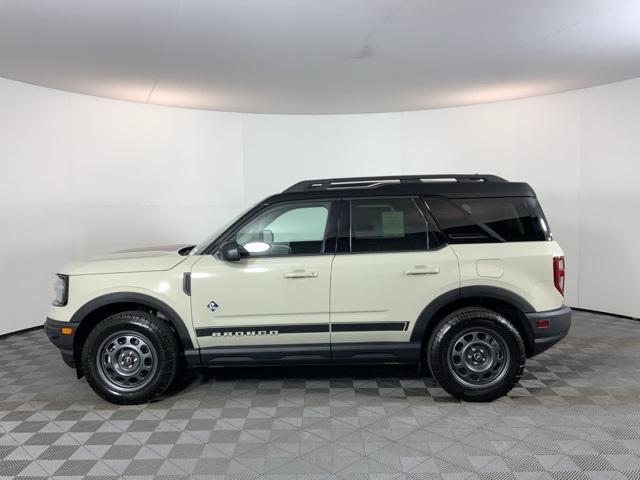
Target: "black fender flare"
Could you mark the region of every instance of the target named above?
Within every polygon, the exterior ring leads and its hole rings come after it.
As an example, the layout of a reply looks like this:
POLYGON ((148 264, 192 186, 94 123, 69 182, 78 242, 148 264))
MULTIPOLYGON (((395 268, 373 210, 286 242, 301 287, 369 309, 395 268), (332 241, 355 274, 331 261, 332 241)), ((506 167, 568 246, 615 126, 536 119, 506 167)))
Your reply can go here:
POLYGON ((92 313, 98 309, 112 304, 125 303, 132 303, 139 304, 160 311, 167 316, 169 322, 175 329, 182 345, 185 350, 189 349, 193 349, 193 344, 188 330, 184 322, 174 309, 162 301, 149 295, 131 292, 124 293, 114 293, 102 295, 91 300, 78 309, 73 315, 70 320, 71 323, 79 324, 92 313))
POLYGON ((410 341, 415 342, 421 342, 428 327, 436 313, 449 304, 462 299, 479 297, 497 300, 507 303, 524 313, 536 312, 529 302, 519 295, 509 290, 503 288, 491 286, 466 286, 449 291, 437 297, 433 300, 424 308, 416 321, 411 334, 410 341))

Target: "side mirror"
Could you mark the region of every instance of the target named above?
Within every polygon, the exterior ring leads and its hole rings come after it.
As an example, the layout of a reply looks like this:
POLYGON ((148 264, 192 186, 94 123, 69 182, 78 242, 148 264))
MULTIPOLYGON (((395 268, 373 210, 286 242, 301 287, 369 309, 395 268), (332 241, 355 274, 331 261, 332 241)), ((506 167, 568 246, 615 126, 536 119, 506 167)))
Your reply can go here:
POLYGON ((222 245, 219 250, 219 254, 222 259, 226 261, 236 261, 240 260, 241 256, 240 249, 239 245, 235 241, 231 241, 222 245))

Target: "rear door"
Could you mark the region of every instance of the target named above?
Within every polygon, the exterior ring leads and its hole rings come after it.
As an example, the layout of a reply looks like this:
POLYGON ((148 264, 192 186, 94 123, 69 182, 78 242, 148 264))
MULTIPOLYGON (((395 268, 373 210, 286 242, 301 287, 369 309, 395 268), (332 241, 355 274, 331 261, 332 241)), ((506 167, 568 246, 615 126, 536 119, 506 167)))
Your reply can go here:
POLYGON ((415 323, 425 306, 441 294, 459 288, 459 273, 457 257, 450 247, 442 242, 422 199, 417 197, 344 198, 337 252, 333 262, 331 288, 331 335, 332 357, 336 362, 381 361, 412 361, 418 359, 420 344, 409 341, 415 323))

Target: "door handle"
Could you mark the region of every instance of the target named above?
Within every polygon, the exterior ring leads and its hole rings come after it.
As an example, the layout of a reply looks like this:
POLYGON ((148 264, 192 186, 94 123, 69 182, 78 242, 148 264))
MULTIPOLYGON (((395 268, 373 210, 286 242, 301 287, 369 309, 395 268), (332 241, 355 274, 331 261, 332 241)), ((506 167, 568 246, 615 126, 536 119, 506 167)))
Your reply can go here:
POLYGON ((284 274, 284 278, 292 279, 301 278, 314 278, 318 277, 318 273, 315 271, 295 271, 287 273, 284 274))
POLYGON ((418 265, 410 269, 405 270, 404 275, 421 275, 434 274, 438 274, 440 271, 439 267, 418 265))

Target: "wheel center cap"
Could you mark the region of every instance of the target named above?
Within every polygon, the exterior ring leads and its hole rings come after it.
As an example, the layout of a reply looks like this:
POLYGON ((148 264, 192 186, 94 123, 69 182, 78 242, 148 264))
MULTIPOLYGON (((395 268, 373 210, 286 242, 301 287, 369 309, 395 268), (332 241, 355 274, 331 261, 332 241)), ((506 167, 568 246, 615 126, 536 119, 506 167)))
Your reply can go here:
POLYGON ((466 368, 477 373, 481 373, 489 369, 493 363, 494 356, 489 348, 482 343, 477 342, 467 346, 467 348, 462 352, 466 368))
POLYGON ((125 371, 130 371, 134 370, 137 366, 138 362, 138 358, 135 352, 127 351, 122 353, 118 360, 119 366, 125 371))

